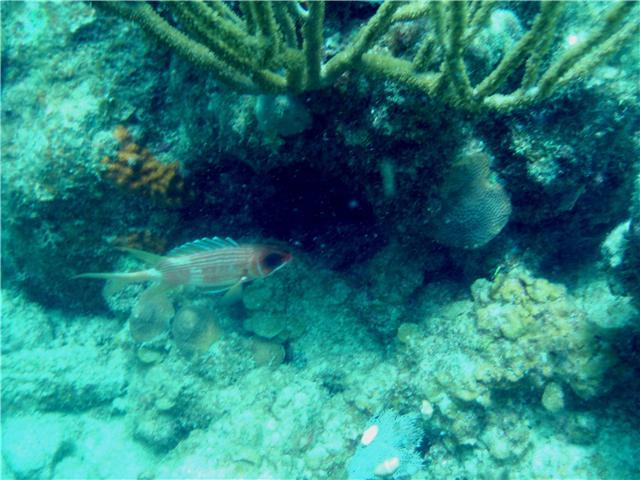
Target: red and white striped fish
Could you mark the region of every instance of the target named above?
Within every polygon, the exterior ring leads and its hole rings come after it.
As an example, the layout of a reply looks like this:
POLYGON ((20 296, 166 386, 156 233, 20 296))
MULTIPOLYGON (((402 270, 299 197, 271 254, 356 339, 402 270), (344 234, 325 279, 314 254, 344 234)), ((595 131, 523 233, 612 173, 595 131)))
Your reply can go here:
POLYGON ((75 276, 75 278, 94 278, 130 282, 157 281, 162 289, 184 285, 204 288, 211 292, 220 292, 230 290, 240 290, 243 284, 250 281, 268 277, 292 260, 292 253, 273 246, 248 244, 240 245, 228 237, 224 239, 215 237, 199 239, 171 250, 165 257, 136 249, 126 248, 122 249, 153 267, 142 271, 115 273, 87 273, 75 276))

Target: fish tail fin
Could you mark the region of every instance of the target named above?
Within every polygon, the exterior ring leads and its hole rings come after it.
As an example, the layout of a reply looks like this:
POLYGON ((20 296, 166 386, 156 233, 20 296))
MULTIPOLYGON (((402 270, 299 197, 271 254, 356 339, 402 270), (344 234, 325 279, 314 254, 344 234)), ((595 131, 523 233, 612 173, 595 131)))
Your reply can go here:
POLYGON ((156 266, 164 257, 160 255, 152 253, 137 249, 126 247, 121 247, 118 249, 124 251, 132 256, 151 266, 156 266))

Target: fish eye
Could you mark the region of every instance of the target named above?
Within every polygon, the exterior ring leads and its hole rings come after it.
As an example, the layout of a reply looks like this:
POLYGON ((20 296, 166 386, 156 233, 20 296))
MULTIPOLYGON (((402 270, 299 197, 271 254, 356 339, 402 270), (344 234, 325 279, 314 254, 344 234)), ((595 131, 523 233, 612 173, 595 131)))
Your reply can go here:
POLYGON ((283 255, 276 253, 271 253, 264 257, 263 261, 263 265, 269 269, 272 270, 280 266, 283 262, 283 255))

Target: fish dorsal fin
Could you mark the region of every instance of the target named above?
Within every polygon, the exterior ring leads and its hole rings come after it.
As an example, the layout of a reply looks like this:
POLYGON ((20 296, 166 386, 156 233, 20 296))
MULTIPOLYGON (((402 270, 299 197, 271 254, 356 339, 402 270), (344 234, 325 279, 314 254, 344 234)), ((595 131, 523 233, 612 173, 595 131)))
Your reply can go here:
POLYGON ((222 239, 218 237, 211 238, 202 238, 185 244, 170 251, 167 255, 173 257, 177 256, 195 254, 222 248, 237 247, 239 244, 229 237, 222 239))

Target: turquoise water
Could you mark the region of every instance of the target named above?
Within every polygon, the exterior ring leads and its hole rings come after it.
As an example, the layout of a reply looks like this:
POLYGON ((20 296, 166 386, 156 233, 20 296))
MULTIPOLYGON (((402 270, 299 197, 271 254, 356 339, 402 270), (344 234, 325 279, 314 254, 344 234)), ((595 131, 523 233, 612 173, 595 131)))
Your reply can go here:
POLYGON ((188 478, 365 479, 639 479, 640 266, 640 5, 632 2, 518 3, 263 2, 161 3, 2 2, 2 18, 2 479, 188 478))

